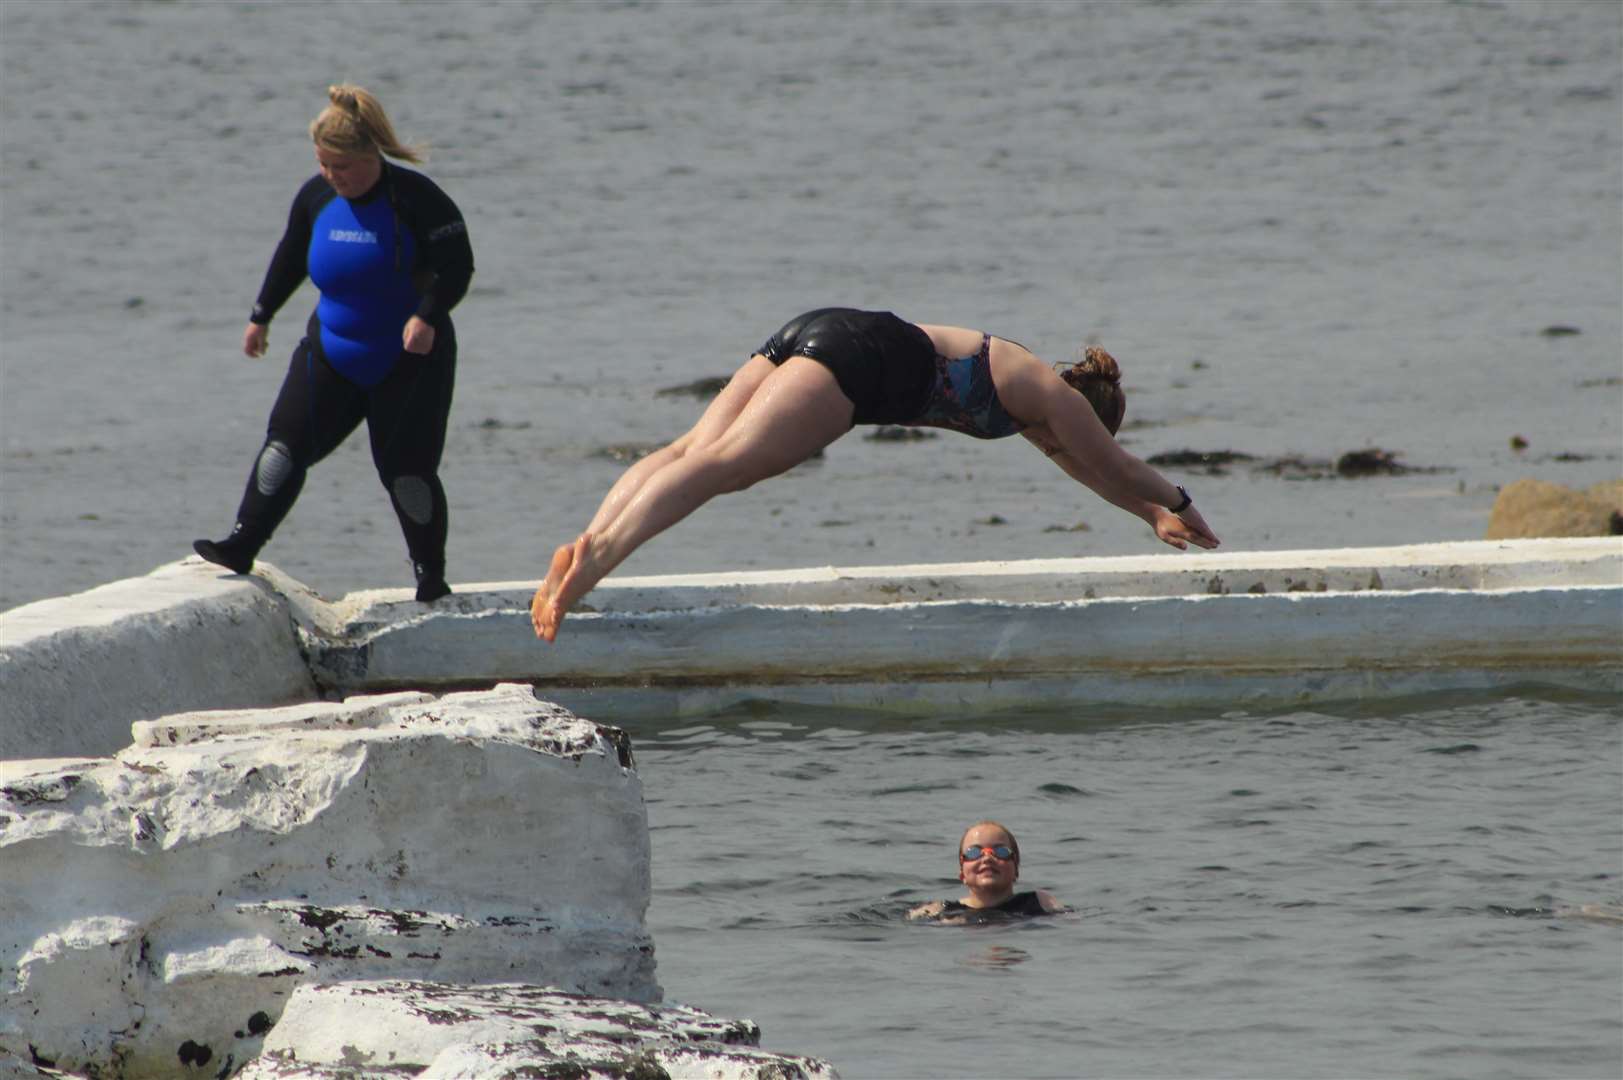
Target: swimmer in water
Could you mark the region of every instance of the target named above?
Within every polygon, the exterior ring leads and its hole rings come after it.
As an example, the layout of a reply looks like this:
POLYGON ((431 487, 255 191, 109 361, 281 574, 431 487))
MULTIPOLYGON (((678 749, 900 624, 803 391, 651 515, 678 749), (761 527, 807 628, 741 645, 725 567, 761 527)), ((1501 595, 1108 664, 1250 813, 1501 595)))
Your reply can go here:
POLYGON ((1088 347, 1081 362, 1056 370, 1016 342, 973 329, 908 323, 889 312, 826 308, 800 315, 773 334, 734 375, 688 433, 629 467, 608 493, 580 536, 558 547, 530 606, 535 634, 552 643, 569 611, 600 581, 642 545, 719 494, 742 490, 807 460, 859 423, 944 427, 985 440, 1020 434, 1075 480, 1148 524, 1160 540, 1178 549, 1218 547, 1219 539, 1192 504, 1192 496, 1114 441, 1126 408, 1116 361, 1100 347, 1088 347))
POLYGON ((1011 831, 997 821, 985 820, 972 825, 962 836, 957 852, 958 878, 969 891, 961 900, 932 901, 914 908, 907 913, 908 919, 936 919, 954 921, 976 915, 1035 916, 1069 910, 1053 894, 1042 889, 1016 893, 1014 887, 1019 875, 1020 848, 1011 831))

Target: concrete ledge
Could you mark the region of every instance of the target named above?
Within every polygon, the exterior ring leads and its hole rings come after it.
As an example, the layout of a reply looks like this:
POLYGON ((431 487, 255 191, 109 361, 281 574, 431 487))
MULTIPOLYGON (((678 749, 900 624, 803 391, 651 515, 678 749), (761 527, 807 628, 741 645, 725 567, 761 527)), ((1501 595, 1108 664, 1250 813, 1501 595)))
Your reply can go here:
POLYGON ((193 709, 263 706, 316 698, 320 694, 303 656, 287 596, 308 591, 268 567, 269 577, 231 577, 195 558, 159 568, 146 577, 115 582, 81 594, 29 604, 0 615, 0 758, 35 758, 77 754, 111 755, 127 744, 130 722, 193 709))
POLYGON ((1600 691, 1623 688, 1623 538, 1422 545, 1375 549, 975 563, 612 579, 599 586, 553 647, 535 641, 528 625, 529 582, 468 587, 426 619, 384 593, 346 597, 346 632, 307 635, 312 668, 323 685, 370 691, 443 682, 529 681, 551 700, 615 717, 706 711, 751 698, 923 712, 953 707, 1013 707, 1059 700, 1177 704, 1230 700, 1295 702, 1534 683, 1600 691))
POLYGON ((107 753, 125 744, 129 722, 190 710, 247 707, 396 690, 470 689, 512 680, 533 684, 552 701, 608 719, 708 711, 753 698, 916 713, 1066 702, 1166 704, 1299 702, 1531 684, 1611 692, 1623 690, 1623 538, 1475 542, 1324 551, 1246 552, 796 570, 608 579, 590 595, 552 647, 536 641, 527 622, 533 581, 464 585, 434 605, 418 604, 407 590, 364 590, 329 603, 268 565, 240 578, 191 558, 134 580, 0 614, 0 758, 107 753))

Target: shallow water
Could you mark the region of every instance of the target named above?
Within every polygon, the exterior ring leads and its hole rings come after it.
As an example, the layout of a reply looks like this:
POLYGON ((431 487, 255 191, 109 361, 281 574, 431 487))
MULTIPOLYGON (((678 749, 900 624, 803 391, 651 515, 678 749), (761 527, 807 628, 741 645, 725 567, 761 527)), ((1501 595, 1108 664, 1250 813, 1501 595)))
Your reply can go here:
MULTIPOLYGON (((480 269, 457 317, 462 361, 444 472, 453 514, 449 576, 464 582, 538 578, 553 546, 577 532, 620 469, 597 448, 670 439, 695 418, 699 403, 657 390, 727 372, 788 316, 828 302, 887 307, 917 320, 971 324, 1019 338, 1048 359, 1069 359, 1083 339, 1104 343, 1125 366, 1129 447, 1142 456, 1185 449, 1324 460, 1376 446, 1428 471, 1360 479, 1296 480, 1241 464, 1217 474, 1175 468, 1230 549, 1307 548, 1481 538, 1497 486, 1527 475, 1583 487, 1623 472, 1623 8, 1607 3, 417 4, 6 3, 0 18, 0 608, 90 587, 188 555, 193 537, 225 534, 312 294, 303 289, 273 326, 267 359, 241 358, 241 329, 295 190, 314 167, 304 132, 329 82, 348 77, 378 91, 405 136, 434 143, 429 169, 466 211, 480 269)), ((842 440, 821 460, 709 507, 631 558, 627 573, 1165 552, 1141 524, 1081 490, 1016 439, 992 444, 946 435, 916 444, 842 440)), ((410 580, 399 531, 358 436, 319 468, 265 558, 329 596, 410 580)))
POLYGON ((1254 1077, 1613 1077, 1623 1068, 1623 785, 1623 706, 1600 697, 1444 697, 1308 712, 1106 711, 1098 715, 951 716, 924 723, 814 710, 744 709, 672 730, 632 728, 652 826, 655 893, 649 917, 666 997, 757 1019, 771 1048, 828 1056, 849 1077, 1249 1076, 1254 1077), (905 922, 900 913, 916 901, 958 895, 952 851, 960 829, 986 815, 1004 821, 1021 840, 1023 886, 1050 888, 1077 913, 1007 926, 953 927, 905 922))

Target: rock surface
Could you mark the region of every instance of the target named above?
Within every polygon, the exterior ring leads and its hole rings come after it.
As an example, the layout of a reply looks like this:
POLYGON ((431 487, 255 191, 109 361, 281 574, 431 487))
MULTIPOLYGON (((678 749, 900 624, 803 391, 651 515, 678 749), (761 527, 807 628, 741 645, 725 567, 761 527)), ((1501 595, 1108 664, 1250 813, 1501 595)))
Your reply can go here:
POLYGON ((0 759, 114 754, 128 743, 129 723, 190 709, 269 706, 321 696, 300 651, 301 642, 287 598, 309 592, 271 567, 256 576, 229 576, 195 558, 161 567, 145 577, 114 582, 72 597, 37 602, 0 614, 0 759))
POLYGON ((373 981, 299 986, 279 1022, 266 1041, 263 1054, 238 1075, 247 1080, 368 1076, 622 1078, 717 1080, 815 1080, 837 1075, 824 1061, 758 1051, 760 1030, 746 1021, 723 1021, 683 1006, 647 1006, 572 995, 525 985, 450 986, 399 981, 373 981))
POLYGON ((518 982, 640 1002, 660 998, 644 917, 649 895, 648 835, 641 788, 623 733, 582 720, 520 685, 433 697, 412 693, 250 712, 193 713, 135 725, 136 744, 112 758, 0 761, 0 1054, 103 1077, 218 1076, 254 1057, 300 984, 360 979, 403 979, 455 984, 518 982))
POLYGON ((1580 490, 1536 479, 1521 479, 1505 485, 1492 508, 1485 538, 1491 540, 1548 537, 1586 537, 1623 534, 1623 480, 1607 482, 1580 490))

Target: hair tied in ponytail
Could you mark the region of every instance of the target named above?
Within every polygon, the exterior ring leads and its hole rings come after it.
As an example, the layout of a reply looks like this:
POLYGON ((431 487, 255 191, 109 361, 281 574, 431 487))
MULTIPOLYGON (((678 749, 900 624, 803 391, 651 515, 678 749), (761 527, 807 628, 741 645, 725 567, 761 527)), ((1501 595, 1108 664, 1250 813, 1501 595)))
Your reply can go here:
POLYGON ((426 147, 405 144, 401 142, 380 102, 365 89, 353 83, 331 84, 328 89, 329 104, 310 125, 310 135, 315 145, 342 153, 377 154, 415 163, 424 160, 426 147))

